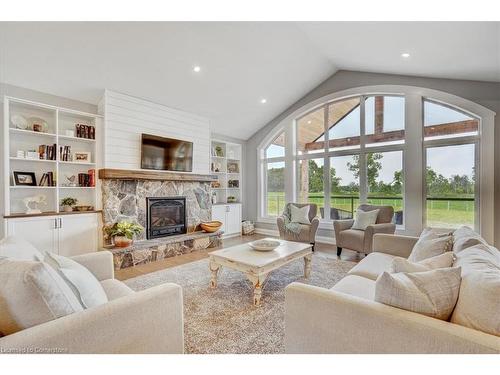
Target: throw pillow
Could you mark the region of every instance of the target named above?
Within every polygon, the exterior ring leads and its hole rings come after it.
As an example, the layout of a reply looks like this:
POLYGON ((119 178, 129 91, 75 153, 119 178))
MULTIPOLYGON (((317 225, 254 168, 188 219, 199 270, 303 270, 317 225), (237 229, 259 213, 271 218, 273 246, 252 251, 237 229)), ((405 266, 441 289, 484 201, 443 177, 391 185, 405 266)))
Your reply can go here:
POLYGON ((400 257, 395 257, 392 262, 391 267, 391 273, 406 272, 421 272, 428 271, 433 269, 442 268, 447 268, 452 266, 454 258, 454 254, 451 252, 447 252, 442 254, 429 258, 423 260, 419 262, 411 262, 404 258, 400 257))
POLYGON ((487 245, 486 241, 477 233, 474 230, 467 226, 461 226, 453 232, 453 252, 458 253, 468 248, 476 245, 481 244, 487 245))
POLYGON ((500 335, 500 251, 492 246, 482 245, 477 245, 458 253, 455 265, 462 267, 462 280, 458 300, 455 308, 451 317, 451 322, 498 336, 500 335))
POLYGON ((0 256, 6 257, 18 260, 29 260, 33 261, 38 259, 42 255, 40 251, 36 249, 33 245, 24 239, 20 237, 14 236, 8 236, 0 241, 0 256))
POLYGON ((375 288, 375 301, 406 310, 418 313, 443 320, 448 320, 456 304, 459 292, 461 279, 461 270, 459 266, 458 268, 443 268, 423 272, 409 273, 399 273, 391 274, 384 272, 380 275, 376 281, 375 288))
POLYGON ((453 237, 448 233, 441 233, 435 230, 426 227, 415 244, 409 257, 408 260, 412 262, 418 262, 428 258, 436 256, 452 250, 453 242, 453 237))
POLYGON ((85 309, 101 305, 109 301, 101 284, 97 279, 88 269, 71 259, 48 252, 47 251, 44 260, 46 262, 55 270, 59 273, 74 293, 80 302, 83 308, 85 309))
POLYGON ((293 222, 303 224, 310 224, 309 215, 309 211, 310 207, 309 206, 305 206, 300 208, 292 204, 290 207, 291 207, 291 222, 293 222))
POLYGON ((44 262, 17 260, 3 257, 0 261, 0 331, 6 335, 62 317, 83 310, 81 305, 71 290, 58 274, 44 262))
POLYGON ((369 211, 365 211, 358 209, 356 212, 356 216, 353 224, 351 228, 351 229, 364 230, 370 225, 372 225, 376 223, 377 218, 379 211, 379 209, 377 209, 369 211))

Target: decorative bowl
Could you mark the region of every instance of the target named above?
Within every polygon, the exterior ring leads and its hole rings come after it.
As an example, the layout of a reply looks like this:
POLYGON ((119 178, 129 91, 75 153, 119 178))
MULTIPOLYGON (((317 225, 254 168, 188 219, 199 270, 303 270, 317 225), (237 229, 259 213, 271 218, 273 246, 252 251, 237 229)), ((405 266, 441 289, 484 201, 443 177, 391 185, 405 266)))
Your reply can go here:
POLYGON ((78 206, 74 206, 74 210, 79 211, 90 211, 94 208, 92 206, 82 205, 78 206))
POLYGON ((211 221, 209 222, 204 222, 200 223, 201 228, 206 232, 211 233, 215 232, 218 230, 219 230, 223 223, 219 221, 211 221))
POLYGON ((280 246, 281 242, 277 240, 263 239, 262 240, 258 240, 248 243, 251 248, 258 251, 271 251, 275 249, 280 246))

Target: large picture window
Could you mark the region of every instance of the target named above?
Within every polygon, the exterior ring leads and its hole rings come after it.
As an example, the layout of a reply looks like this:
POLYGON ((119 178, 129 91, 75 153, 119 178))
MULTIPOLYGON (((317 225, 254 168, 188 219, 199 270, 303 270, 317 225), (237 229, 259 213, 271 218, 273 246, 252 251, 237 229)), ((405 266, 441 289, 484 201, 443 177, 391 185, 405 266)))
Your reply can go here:
POLYGON ((493 216, 492 198, 493 178, 485 171, 493 168, 493 135, 494 113, 478 104, 444 93, 428 89, 400 86, 378 86, 402 91, 394 92, 376 89, 374 93, 356 94, 361 90, 351 89, 319 99, 304 111, 295 113, 282 120, 280 131, 272 139, 260 146, 259 205, 259 217, 270 222, 281 213, 286 202, 317 203, 322 227, 332 230, 331 220, 355 218, 357 206, 363 203, 392 206, 394 210, 392 221, 403 234, 418 235, 424 226, 452 229, 460 225, 469 225, 486 237, 493 238, 491 221, 493 216))

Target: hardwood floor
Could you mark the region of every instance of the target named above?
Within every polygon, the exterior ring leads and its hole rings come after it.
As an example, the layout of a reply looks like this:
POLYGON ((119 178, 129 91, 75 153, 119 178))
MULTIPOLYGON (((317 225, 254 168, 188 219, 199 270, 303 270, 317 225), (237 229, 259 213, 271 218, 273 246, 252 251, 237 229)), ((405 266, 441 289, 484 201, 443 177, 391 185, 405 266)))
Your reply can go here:
MULTIPOLYGON (((177 266, 202 259, 207 258, 209 253, 216 250, 229 247, 243 243, 266 237, 267 236, 256 234, 255 235, 241 236, 224 239, 221 247, 199 250, 191 253, 165 259, 158 261, 127 268, 115 271, 115 278, 119 280, 124 280, 160 270, 177 266)), ((333 258, 337 258, 335 246, 330 244, 317 243, 314 250, 333 258)), ((364 256, 350 250, 343 250, 341 257, 342 260, 358 261, 364 256)))

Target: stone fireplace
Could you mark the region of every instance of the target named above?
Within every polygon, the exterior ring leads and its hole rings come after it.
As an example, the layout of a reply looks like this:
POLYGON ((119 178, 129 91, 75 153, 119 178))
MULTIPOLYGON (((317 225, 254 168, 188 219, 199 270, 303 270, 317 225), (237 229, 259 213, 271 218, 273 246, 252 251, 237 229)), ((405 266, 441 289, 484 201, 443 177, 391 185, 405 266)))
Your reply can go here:
POLYGON ((186 197, 147 197, 146 200, 147 211, 146 230, 146 235, 147 239, 159 238, 167 236, 186 233, 187 228, 186 223, 186 197))
POLYGON ((185 174, 165 172, 134 171, 102 169, 98 172, 101 180, 103 216, 103 220, 105 225, 124 220, 140 224, 146 229, 137 238, 133 245, 124 249, 109 248, 113 253, 116 268, 123 268, 219 245, 221 238, 221 232, 210 234, 202 232, 200 226, 201 221, 211 221, 211 202, 210 198, 212 177, 208 175, 185 174))

